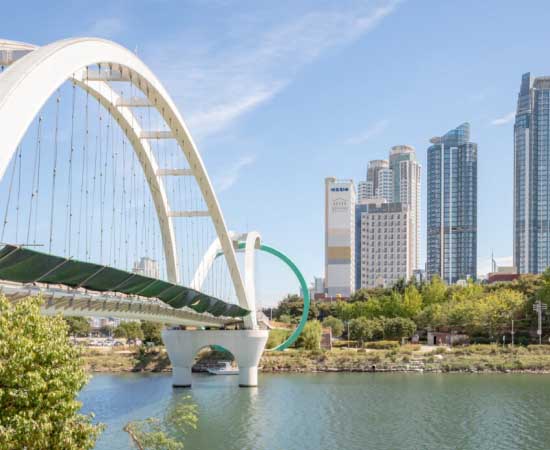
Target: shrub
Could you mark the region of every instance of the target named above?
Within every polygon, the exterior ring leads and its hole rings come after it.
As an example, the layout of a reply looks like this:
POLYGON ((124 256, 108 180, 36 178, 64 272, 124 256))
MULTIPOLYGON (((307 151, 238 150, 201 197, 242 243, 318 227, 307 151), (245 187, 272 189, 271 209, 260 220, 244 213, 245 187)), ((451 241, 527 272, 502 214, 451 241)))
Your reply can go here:
POLYGON ((291 330, 275 329, 269 330, 269 336, 266 345, 266 349, 271 349, 279 345, 285 341, 291 334, 291 330))
POLYGON ((400 345, 398 341, 380 340, 382 341, 367 342, 365 345, 366 348, 373 349, 381 349, 379 350, 385 349, 383 350, 395 349, 399 348, 400 345))
POLYGON ((344 329, 344 325, 343 321, 337 318, 332 316, 329 316, 323 320, 323 327, 331 328, 333 337, 338 337, 342 336, 344 329))
POLYGON ((307 350, 312 350, 320 348, 321 335, 322 329, 321 324, 318 320, 314 320, 306 323, 305 327, 297 341, 297 346, 305 348, 307 350))

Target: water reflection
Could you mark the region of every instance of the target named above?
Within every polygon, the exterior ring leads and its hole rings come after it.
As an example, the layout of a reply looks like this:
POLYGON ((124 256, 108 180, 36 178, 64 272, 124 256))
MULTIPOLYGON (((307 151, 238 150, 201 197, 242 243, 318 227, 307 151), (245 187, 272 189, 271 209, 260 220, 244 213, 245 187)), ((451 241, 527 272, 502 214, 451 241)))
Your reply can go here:
POLYGON ((451 375, 351 374, 261 375, 259 388, 237 388, 238 376, 194 376, 192 390, 172 389, 169 375, 136 375, 100 375, 95 377, 82 394, 85 410, 95 412, 98 420, 109 425, 97 446, 99 450, 129 449, 129 442, 122 428, 127 421, 154 416, 161 417, 189 396, 198 406, 199 414, 198 429, 185 436, 185 448, 196 450, 226 449, 231 450, 253 449, 257 450, 372 449, 531 449, 550 449, 550 375, 451 375))

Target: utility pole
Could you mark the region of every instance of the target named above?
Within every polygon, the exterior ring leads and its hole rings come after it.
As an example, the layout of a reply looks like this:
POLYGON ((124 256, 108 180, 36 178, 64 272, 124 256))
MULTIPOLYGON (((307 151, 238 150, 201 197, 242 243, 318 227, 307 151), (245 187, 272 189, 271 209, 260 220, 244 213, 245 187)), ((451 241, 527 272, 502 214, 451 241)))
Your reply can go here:
POLYGON ((542 343, 542 312, 547 309, 547 305, 542 303, 539 299, 534 303, 533 308, 533 309, 538 315, 538 327, 537 332, 539 339, 539 345, 543 344, 542 343))

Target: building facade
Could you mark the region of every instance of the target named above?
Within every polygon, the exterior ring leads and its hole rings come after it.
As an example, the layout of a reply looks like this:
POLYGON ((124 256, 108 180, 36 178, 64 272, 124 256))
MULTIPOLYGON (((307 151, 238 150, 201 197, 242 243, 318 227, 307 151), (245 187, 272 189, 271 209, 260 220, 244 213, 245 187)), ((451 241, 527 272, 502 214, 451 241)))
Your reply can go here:
POLYGON ((461 279, 475 278, 477 273, 477 144, 470 142, 470 125, 465 123, 440 137, 431 138, 432 145, 428 148, 427 182, 428 186, 427 249, 427 262, 426 267, 428 279, 438 274, 446 283, 452 284, 461 279))
MULTIPOLYGON (((356 289, 374 286, 371 274, 378 268, 368 266, 371 262, 376 264, 378 260, 366 259, 362 257, 365 243, 362 236, 363 228, 363 214, 373 211, 379 215, 387 214, 395 215, 398 208, 407 218, 407 259, 404 265, 396 260, 392 276, 379 276, 384 285, 401 278, 408 279, 412 276, 414 270, 419 268, 420 260, 420 228, 421 188, 421 166, 417 160, 414 147, 406 145, 393 146, 389 155, 389 160, 374 160, 369 162, 367 172, 367 179, 365 183, 369 183, 374 187, 367 196, 361 196, 357 203, 355 224, 356 228, 355 251, 356 256, 355 283, 356 289), (381 206, 382 204, 394 206, 381 206)), ((384 227, 381 232, 370 237, 380 239, 381 246, 385 241, 384 229, 390 242, 395 241, 391 238, 396 230, 390 227, 384 227)), ((384 268, 389 268, 390 260, 386 259, 384 268)), ((398 252, 392 252, 388 255, 396 255, 398 252)))
POLYGON ((133 271, 134 273, 153 278, 159 278, 160 274, 159 265, 157 261, 151 258, 147 257, 141 257, 139 261, 134 263, 133 271))
POLYGON ((410 209, 407 204, 397 203, 373 203, 366 205, 366 211, 360 212, 360 229, 361 243, 360 247, 361 287, 371 288, 376 287, 390 287, 401 279, 407 280, 411 278, 415 269, 414 250, 415 245, 412 231, 413 225, 410 219, 410 209))
POLYGON ((409 217, 411 225, 413 252, 412 256, 413 260, 414 269, 420 268, 420 253, 421 197, 421 166, 416 158, 416 152, 413 146, 405 145, 398 145, 391 148, 389 164, 393 174, 394 185, 393 188, 393 203, 400 203, 409 207, 409 217))
POLYGON ((522 78, 518 100, 514 128, 514 263, 520 274, 529 273, 542 273, 550 264, 550 97, 550 77, 531 77, 530 73, 525 73, 522 78))
POLYGON ((353 180, 339 180, 333 177, 325 178, 325 289, 327 297, 340 297, 348 298, 354 290, 355 284, 355 207, 356 199, 355 188, 353 180))

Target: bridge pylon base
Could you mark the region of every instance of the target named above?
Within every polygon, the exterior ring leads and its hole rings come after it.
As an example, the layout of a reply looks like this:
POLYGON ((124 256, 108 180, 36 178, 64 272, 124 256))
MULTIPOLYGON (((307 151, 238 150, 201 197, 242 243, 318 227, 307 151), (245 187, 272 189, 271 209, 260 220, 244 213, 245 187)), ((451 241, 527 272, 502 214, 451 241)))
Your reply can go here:
POLYGON ((205 347, 214 345, 222 347, 232 353, 239 367, 239 387, 254 387, 258 385, 258 365, 268 337, 268 330, 164 330, 162 336, 173 368, 172 383, 174 387, 191 387, 192 381, 192 375, 191 371, 194 359, 198 351, 205 347))

